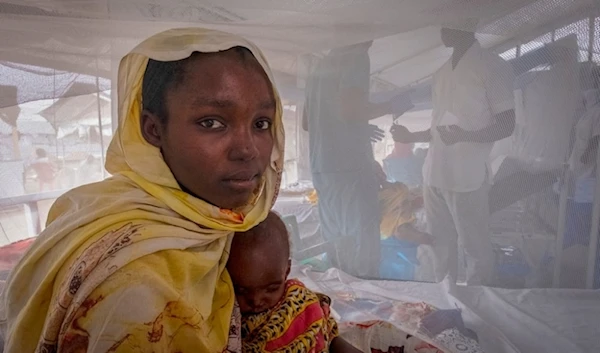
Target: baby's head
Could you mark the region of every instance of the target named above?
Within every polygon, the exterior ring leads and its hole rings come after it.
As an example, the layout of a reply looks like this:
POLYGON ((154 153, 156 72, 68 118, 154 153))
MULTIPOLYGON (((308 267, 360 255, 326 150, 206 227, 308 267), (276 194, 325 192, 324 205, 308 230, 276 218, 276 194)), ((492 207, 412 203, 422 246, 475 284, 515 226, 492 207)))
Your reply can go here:
POLYGON ((235 234, 233 240, 227 268, 234 284, 235 292, 242 314, 253 314, 267 311, 276 305, 284 295, 285 285, 290 269, 290 247, 289 236, 285 225, 276 213, 270 212, 264 221, 249 231, 235 234))

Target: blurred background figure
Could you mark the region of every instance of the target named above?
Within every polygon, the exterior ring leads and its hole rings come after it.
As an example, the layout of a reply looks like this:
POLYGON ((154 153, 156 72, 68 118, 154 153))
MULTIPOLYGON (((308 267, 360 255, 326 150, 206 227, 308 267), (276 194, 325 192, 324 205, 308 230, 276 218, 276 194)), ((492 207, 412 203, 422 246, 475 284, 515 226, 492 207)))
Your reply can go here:
POLYGON ((42 148, 38 148, 35 152, 35 159, 30 166, 35 173, 37 178, 39 187, 39 191, 49 191, 55 189, 55 185, 57 170, 56 166, 48 157, 47 151, 42 148))
POLYGON ((370 64, 369 51, 372 41, 334 49, 317 64, 306 85, 303 126, 309 133, 310 160, 313 182, 319 198, 319 212, 323 237, 336 244, 336 254, 330 254, 334 265, 353 275, 361 277, 377 277, 379 272, 380 252, 380 214, 378 194, 381 184, 382 168, 375 160, 371 143, 383 138, 383 132, 369 123, 369 121, 392 112, 401 114, 412 107, 405 97, 398 97, 387 102, 374 104, 369 102, 370 82, 370 64))
POLYGON ((96 182, 102 180, 102 167, 99 160, 90 154, 86 159, 82 161, 77 169, 77 184, 86 184, 96 182))

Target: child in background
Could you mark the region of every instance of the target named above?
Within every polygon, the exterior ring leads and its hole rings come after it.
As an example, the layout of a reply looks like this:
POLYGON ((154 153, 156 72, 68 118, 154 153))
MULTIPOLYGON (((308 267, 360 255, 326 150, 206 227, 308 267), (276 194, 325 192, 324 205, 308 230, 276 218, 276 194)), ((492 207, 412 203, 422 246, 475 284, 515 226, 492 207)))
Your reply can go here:
POLYGON ((242 352, 305 352, 310 353, 333 352, 343 352, 356 353, 361 352, 339 337, 337 324, 330 314, 330 300, 327 296, 310 291, 300 281, 288 278, 291 264, 289 235, 284 223, 275 213, 270 212, 266 220, 247 232, 234 234, 227 268, 233 282, 237 299, 242 315, 242 352))

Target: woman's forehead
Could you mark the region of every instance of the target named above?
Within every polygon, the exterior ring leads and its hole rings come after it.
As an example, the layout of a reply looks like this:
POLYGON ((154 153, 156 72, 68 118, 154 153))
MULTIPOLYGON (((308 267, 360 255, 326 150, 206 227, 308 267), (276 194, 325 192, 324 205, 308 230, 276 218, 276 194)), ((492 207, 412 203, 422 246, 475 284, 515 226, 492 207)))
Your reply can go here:
POLYGON ((221 59, 214 57, 206 59, 193 60, 186 64, 182 73, 180 84, 174 87, 173 94, 186 94, 194 97, 193 104, 203 106, 210 105, 221 108, 225 108, 229 105, 236 103, 235 98, 241 94, 252 95, 254 100, 259 99, 258 104, 264 108, 271 108, 275 106, 273 87, 261 66, 257 63, 250 65, 245 64, 239 59, 234 58, 230 55, 221 59))

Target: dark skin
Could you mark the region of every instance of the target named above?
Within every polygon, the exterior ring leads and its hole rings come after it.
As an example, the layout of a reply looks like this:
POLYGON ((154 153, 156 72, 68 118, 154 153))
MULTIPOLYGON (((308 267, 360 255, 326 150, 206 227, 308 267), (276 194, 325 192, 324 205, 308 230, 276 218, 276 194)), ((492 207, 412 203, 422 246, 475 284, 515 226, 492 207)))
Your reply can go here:
MULTIPOLYGON (((441 126, 436 128, 444 144, 450 146, 460 142, 481 143, 492 143, 503 139, 512 135, 515 127, 515 113, 513 109, 494 115, 492 124, 485 128, 474 131, 468 131, 463 129, 457 125, 441 126)), ((447 28, 443 28, 441 32, 442 41, 446 47, 453 48, 452 61, 453 70, 457 66, 460 61, 469 48, 474 44, 476 40, 473 33, 447 28)), ((409 143, 430 142, 432 137, 430 129, 423 131, 411 133, 407 128, 401 125, 394 125, 391 130, 394 141, 404 143, 409 143)))
POLYGON ((235 209, 246 205, 254 190, 258 187, 269 163, 274 141, 271 129, 275 116, 275 101, 272 87, 262 68, 253 57, 244 61, 234 52, 230 50, 218 53, 203 54, 193 58, 186 64, 182 82, 174 85, 166 92, 166 103, 167 117, 159 117, 144 109, 141 118, 142 134, 147 142, 161 150, 164 160, 183 190, 220 208, 235 209))
MULTIPOLYGON (((444 144, 450 146, 460 142, 485 143, 492 143, 496 141, 501 140, 512 135, 515 127, 515 117, 514 110, 509 110, 494 116, 494 123, 483 129, 474 131, 467 131, 456 125, 436 127, 444 144)), ((431 129, 418 132, 411 132, 405 127, 401 125, 394 125, 391 130, 394 141, 404 143, 431 142, 431 129)))
MULTIPOLYGON (((277 215, 270 213, 265 221, 249 231, 244 233, 236 233, 233 240, 227 265, 227 269, 231 277, 242 315, 250 315, 265 312, 277 305, 285 293, 285 284, 290 271, 291 263, 289 251, 289 243, 287 229, 277 215)), ((343 339, 338 336, 331 341, 330 352, 335 353, 357 353, 361 352, 343 339)))
POLYGON ((227 269, 232 279, 237 299, 242 315, 258 314, 268 310, 275 306, 284 295, 286 281, 290 271, 289 241, 287 239, 287 229, 277 215, 270 213, 265 221, 249 231, 235 234, 230 251, 229 259, 227 263, 227 269))

